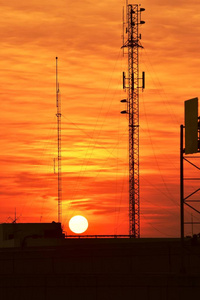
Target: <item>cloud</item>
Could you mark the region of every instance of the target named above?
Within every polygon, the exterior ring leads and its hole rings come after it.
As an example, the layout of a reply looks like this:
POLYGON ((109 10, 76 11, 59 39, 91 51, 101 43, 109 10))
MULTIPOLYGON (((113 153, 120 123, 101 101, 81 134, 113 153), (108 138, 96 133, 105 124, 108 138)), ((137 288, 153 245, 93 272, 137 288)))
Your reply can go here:
MULTIPOLYGON (((128 119, 120 114, 124 107, 120 100, 127 97, 122 88, 122 78, 121 73, 127 69, 127 55, 123 57, 120 48, 122 44, 121 36, 122 32, 121 16, 123 1, 66 1, 12 1, 2 3, 1 25, 1 46, 2 70, 0 77, 2 83, 1 94, 1 110, 2 116, 1 145, 2 169, 1 173, 2 189, 2 211, 3 218, 13 213, 13 206, 25 212, 23 221, 40 221, 41 217, 49 222, 56 214, 57 180, 53 160, 57 155, 55 88, 55 57, 58 56, 59 81, 62 103, 62 163, 63 205, 67 207, 69 201, 69 212, 64 211, 64 216, 68 216, 79 209, 89 214, 92 225, 89 230, 94 233, 114 232, 116 227, 121 234, 128 231, 128 119)), ((185 100, 199 95, 199 3, 184 1, 168 2, 154 0, 150 3, 144 0, 143 5, 147 10, 142 14, 146 24, 140 28, 144 49, 140 53, 140 70, 146 72, 146 89, 140 96, 140 145, 141 203, 143 234, 151 237, 151 232, 157 236, 168 233, 177 236, 177 207, 179 183, 179 129, 184 117, 183 106, 185 100)))

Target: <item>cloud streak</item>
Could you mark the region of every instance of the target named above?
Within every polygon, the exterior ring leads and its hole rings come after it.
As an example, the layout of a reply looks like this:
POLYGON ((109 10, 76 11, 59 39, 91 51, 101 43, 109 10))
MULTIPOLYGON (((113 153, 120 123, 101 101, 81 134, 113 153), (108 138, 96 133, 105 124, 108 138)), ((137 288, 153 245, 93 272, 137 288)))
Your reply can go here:
MULTIPOLYGON (((1 117, 2 121, 1 140, 1 222, 5 221, 13 212, 15 206, 21 215, 21 221, 31 222, 50 221, 57 219, 57 160, 55 85, 55 56, 59 57, 59 80, 62 103, 62 154, 63 216, 65 229, 68 230, 67 220, 74 214, 82 212, 88 219, 90 224, 88 233, 99 234, 128 233, 128 119, 120 114, 124 107, 120 100, 127 96, 122 90, 122 71, 127 70, 127 56, 123 57, 121 47, 122 23, 121 11, 125 1, 104 0, 99 2, 89 1, 40 1, 36 0, 29 2, 23 0, 9 1, 2 3, 2 14, 0 23, 2 70, 0 75, 1 87, 1 117)), ((140 56, 140 71, 146 70, 146 89, 140 96, 140 124, 141 214, 142 236, 179 236, 178 216, 179 190, 179 128, 183 121, 183 101, 199 95, 199 56, 200 30, 198 13, 200 4, 195 1, 143 1, 142 5, 147 9, 142 16, 147 23, 141 27, 143 49, 140 56)))

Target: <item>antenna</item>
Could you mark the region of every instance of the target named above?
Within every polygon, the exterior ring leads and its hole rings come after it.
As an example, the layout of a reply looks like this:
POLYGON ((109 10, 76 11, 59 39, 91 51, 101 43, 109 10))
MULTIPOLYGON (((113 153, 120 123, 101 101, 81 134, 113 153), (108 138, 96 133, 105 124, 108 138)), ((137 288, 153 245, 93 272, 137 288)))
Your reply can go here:
MULTIPOLYGON (((122 36, 123 46, 124 44, 124 27, 125 23, 124 18, 124 7, 123 5, 122 19, 122 36)), ((124 55, 124 47, 122 48, 123 52, 123 57, 124 55)))
POLYGON ((126 29, 127 41, 123 44, 122 48, 128 48, 128 68, 127 77, 123 71, 123 87, 127 92, 127 98, 120 101, 125 102, 128 109, 120 112, 123 114, 128 114, 129 126, 129 236, 135 238, 140 238, 140 206, 139 173, 139 89, 142 88, 142 91, 145 87, 145 73, 142 74, 142 78, 139 78, 139 49, 143 48, 140 42, 139 25, 146 23, 143 21, 141 21, 141 14, 145 9, 140 7, 136 4, 129 4, 127 0, 126 1, 126 29), (142 79, 142 86, 140 86, 139 79, 142 79))
POLYGON ((61 168, 61 101, 59 88, 58 77, 58 57, 56 57, 56 99, 57 115, 56 113, 57 119, 57 143, 58 153, 57 151, 58 157, 57 156, 58 164, 58 173, 57 175, 58 183, 58 223, 61 223, 62 219, 62 187, 61 168))
POLYGON ((127 14, 128 7, 128 0, 126 0, 126 25, 127 23, 128 12, 127 14))

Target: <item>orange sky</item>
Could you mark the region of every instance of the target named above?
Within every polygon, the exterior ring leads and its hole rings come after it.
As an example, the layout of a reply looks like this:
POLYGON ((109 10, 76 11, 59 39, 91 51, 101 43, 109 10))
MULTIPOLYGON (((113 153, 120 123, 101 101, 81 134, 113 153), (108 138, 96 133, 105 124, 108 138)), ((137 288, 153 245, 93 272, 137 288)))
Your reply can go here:
MULTIPOLYGON (((127 70, 127 57, 123 57, 121 47, 123 0, 82 1, 22 0, 1 2, 1 71, 0 75, 1 85, 1 196, 0 201, 1 209, 0 222, 12 222, 16 207, 18 222, 50 222, 57 219, 57 184, 53 161, 56 156, 55 57, 59 58, 59 79, 62 103, 62 120, 63 220, 64 229, 69 233, 68 222, 74 214, 81 214, 88 218, 89 224, 87 234, 128 234, 128 122, 125 116, 120 114, 124 107, 120 100, 127 96, 122 89, 122 72, 127 70)), ((140 96, 140 148, 141 237, 179 236, 179 128, 183 121, 184 101, 200 95, 199 77, 200 15, 200 4, 195 1, 172 1, 144 0, 141 4, 147 10, 142 14, 146 24, 141 27, 143 49, 140 53, 140 71, 146 71, 146 90, 140 96)), ((191 211, 186 211, 186 219, 191 218, 191 211)), ((189 182, 188 191, 197 184, 189 182)), ((190 225, 186 230, 186 234, 192 234, 190 225)), ((194 227, 195 232, 200 232, 200 228, 194 227)), ((194 221, 198 220, 194 213, 194 221)))

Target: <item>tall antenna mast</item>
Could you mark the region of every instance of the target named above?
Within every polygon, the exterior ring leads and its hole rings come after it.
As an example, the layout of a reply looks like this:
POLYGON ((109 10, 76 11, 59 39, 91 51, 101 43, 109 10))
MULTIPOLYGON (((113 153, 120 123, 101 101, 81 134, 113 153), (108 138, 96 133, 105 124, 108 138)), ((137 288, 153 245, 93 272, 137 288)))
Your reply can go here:
POLYGON ((58 57, 56 57, 56 102, 57 112, 56 117, 57 115, 57 138, 58 158, 57 156, 58 164, 58 178, 57 176, 58 182, 58 222, 61 223, 62 221, 62 186, 61 167, 61 100, 59 88, 58 77, 58 57))
POLYGON ((124 71, 123 74, 123 87, 127 92, 127 99, 120 100, 123 102, 127 102, 127 110, 120 112, 128 114, 129 124, 129 233, 130 237, 136 238, 140 238, 140 205, 139 182, 139 88, 144 89, 144 71, 142 78, 139 78, 139 48, 142 48, 140 41, 141 37, 139 33, 139 25, 146 23, 143 21, 141 21, 141 12, 145 10, 144 8, 139 8, 139 4, 128 4, 127 0, 127 10, 126 27, 127 41, 123 44, 122 48, 127 48, 128 52, 128 75, 127 79, 124 71), (139 85, 139 79, 142 79, 142 86, 139 85))

